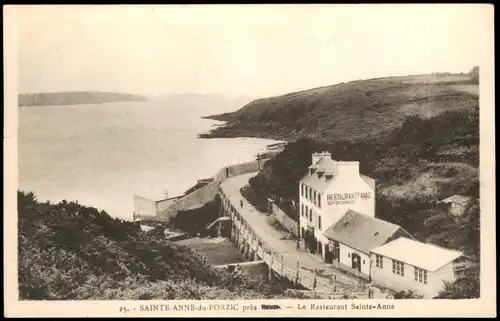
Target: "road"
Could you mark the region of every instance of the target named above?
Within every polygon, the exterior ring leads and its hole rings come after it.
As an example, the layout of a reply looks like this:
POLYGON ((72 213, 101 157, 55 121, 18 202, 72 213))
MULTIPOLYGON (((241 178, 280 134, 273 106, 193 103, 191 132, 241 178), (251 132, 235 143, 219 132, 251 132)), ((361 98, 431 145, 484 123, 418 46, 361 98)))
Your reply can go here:
POLYGON ((303 249, 297 250, 296 241, 281 239, 288 234, 277 230, 269 224, 268 219, 269 215, 259 211, 248 202, 241 194, 240 189, 244 186, 248 184, 249 179, 257 174, 257 172, 232 177, 225 180, 220 184, 221 189, 228 198, 234 207, 251 227, 260 240, 262 240, 266 250, 273 250, 276 261, 281 262, 281 255, 283 255, 283 266, 288 269, 296 271, 297 262, 299 262, 300 270, 300 279, 305 278, 314 279, 314 271, 316 268, 317 284, 316 291, 321 292, 328 292, 332 290, 331 282, 334 273, 336 276, 336 285, 337 289, 342 288, 351 291, 356 291, 354 284, 363 284, 364 282, 356 277, 322 262, 320 256, 311 254, 303 249), (244 203, 242 208, 240 203, 241 199, 244 203))

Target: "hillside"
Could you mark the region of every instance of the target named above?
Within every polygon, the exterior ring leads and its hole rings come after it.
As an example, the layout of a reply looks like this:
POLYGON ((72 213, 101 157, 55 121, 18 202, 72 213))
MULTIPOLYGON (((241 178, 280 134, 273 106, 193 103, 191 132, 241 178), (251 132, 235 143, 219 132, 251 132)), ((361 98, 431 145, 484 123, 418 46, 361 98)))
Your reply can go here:
POLYGON ((18 94, 18 106, 35 106, 58 105, 94 104, 117 102, 134 101, 147 101, 146 97, 138 95, 120 93, 106 92, 98 92, 83 91, 79 92, 70 92, 48 93, 34 93, 18 94))
POLYGON ((246 136, 282 139, 290 141, 285 149, 264 165, 263 171, 250 180, 252 203, 261 203, 265 206, 269 197, 276 199, 279 205, 291 218, 298 220, 298 211, 294 206, 298 201, 298 182, 306 172, 311 160, 311 153, 325 150, 331 153, 333 159, 347 161, 359 161, 361 173, 376 179, 376 215, 380 218, 400 225, 420 240, 452 248, 460 249, 473 256, 479 256, 479 72, 479 68, 474 66, 468 74, 435 73, 427 75, 382 78, 354 81, 255 101, 232 113, 207 117, 227 122, 201 138, 246 136), (453 218, 436 208, 436 201, 455 194, 470 196, 475 200, 462 218, 453 218))
POLYGON ((307 172, 312 153, 325 150, 331 153, 333 159, 347 161, 360 161, 360 173, 376 179, 376 216, 399 225, 419 239, 447 247, 461 249, 474 256, 479 256, 479 209, 477 203, 479 196, 479 109, 468 111, 449 111, 433 118, 425 119, 416 116, 406 119, 401 126, 393 130, 384 137, 373 137, 355 142, 343 140, 321 141, 309 138, 302 138, 287 145, 285 150, 266 163, 260 173, 250 180, 251 187, 263 202, 270 196, 283 200, 280 205, 293 219, 298 220, 298 211, 291 205, 298 202, 298 182, 307 172), (470 196, 476 200, 476 207, 470 209, 470 213, 457 220, 442 212, 436 208, 436 201, 455 194, 470 196))
POLYGON ((171 243, 156 235, 162 233, 144 233, 137 224, 112 218, 105 212, 73 202, 63 201, 57 204, 39 203, 33 193, 18 192, 18 212, 19 296, 21 300, 94 300, 155 299, 159 300, 180 299, 244 299, 287 298, 282 294, 285 289, 273 282, 264 282, 260 277, 235 279, 226 271, 213 269, 205 259, 189 248, 171 243))
POLYGON ((352 141, 377 136, 382 136, 401 125, 407 117, 416 116, 431 118, 451 110, 459 111, 466 110, 473 110, 478 107, 478 83, 474 77, 478 68, 474 68, 470 74, 460 74, 438 73, 427 75, 381 78, 355 81, 288 94, 281 96, 255 100, 235 112, 209 116, 207 118, 226 122, 226 124, 199 136, 203 138, 232 137, 257 137, 279 139, 292 141, 303 136, 319 136, 327 140, 340 139, 352 141))

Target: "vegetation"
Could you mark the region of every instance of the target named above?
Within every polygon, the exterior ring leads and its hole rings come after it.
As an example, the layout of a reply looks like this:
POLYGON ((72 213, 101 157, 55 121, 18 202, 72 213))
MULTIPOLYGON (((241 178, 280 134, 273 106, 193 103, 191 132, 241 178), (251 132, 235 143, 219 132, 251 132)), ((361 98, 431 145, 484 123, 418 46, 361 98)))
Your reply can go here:
POLYGON ((258 210, 263 213, 267 213, 270 214, 270 205, 268 199, 263 195, 257 194, 250 185, 244 185, 240 190, 241 193, 244 198, 253 206, 258 210))
POLYGON ((199 234, 203 236, 207 235, 206 226, 211 223, 219 217, 219 213, 222 205, 219 195, 216 195, 215 199, 207 203, 203 206, 195 209, 179 211, 176 215, 171 218, 166 226, 186 232, 190 236, 196 236, 199 234))
POLYGON ((401 291, 394 294, 394 299, 422 299, 423 297, 423 295, 418 294, 411 290, 407 291, 401 291))
POLYGON ((138 224, 112 218, 105 212, 73 202, 63 201, 57 204, 38 202, 33 193, 18 192, 18 221, 19 295, 21 300, 80 300, 91 299, 95 300, 120 299, 230 299, 283 298, 284 288, 278 284, 265 281, 259 277, 234 279, 229 272, 214 269, 191 249, 173 244, 151 234, 142 232, 138 224))
POLYGON ((475 277, 468 277, 460 278, 453 282, 444 282, 443 288, 435 299, 472 299, 480 297, 480 283, 479 279, 476 275, 475 277))
MULTIPOLYGON (((262 198, 273 197, 298 202, 298 181, 306 174, 313 152, 325 150, 331 153, 334 160, 359 160, 361 173, 375 178, 377 183, 376 212, 378 217, 399 225, 423 241, 428 241, 444 246, 466 250, 470 255, 478 255, 479 229, 479 178, 478 174, 479 118, 478 110, 468 112, 449 111, 431 119, 412 117, 405 120, 401 127, 395 129, 384 138, 373 138, 368 140, 352 141, 337 140, 329 142, 303 138, 287 145, 284 151, 265 164, 262 172, 250 180, 253 191, 262 198), (454 194, 470 195, 475 199, 464 215, 454 219, 436 208, 436 201, 454 194), (441 160, 441 150, 468 147, 467 156, 457 154, 441 160)), ((297 220, 295 211, 284 211, 293 218, 297 220)))
POLYGON ((439 74, 384 78, 361 80, 287 94, 282 96, 258 99, 231 113, 209 116, 208 118, 227 122, 224 126, 219 126, 207 134, 199 135, 206 138, 217 137, 258 137, 280 139, 292 141, 300 137, 318 136, 330 141, 340 139, 350 141, 386 136, 388 132, 400 126, 408 116, 417 116, 427 118, 434 117, 451 110, 475 110, 478 106, 478 95, 470 92, 466 87, 474 87, 479 73, 477 67, 468 74, 439 74))

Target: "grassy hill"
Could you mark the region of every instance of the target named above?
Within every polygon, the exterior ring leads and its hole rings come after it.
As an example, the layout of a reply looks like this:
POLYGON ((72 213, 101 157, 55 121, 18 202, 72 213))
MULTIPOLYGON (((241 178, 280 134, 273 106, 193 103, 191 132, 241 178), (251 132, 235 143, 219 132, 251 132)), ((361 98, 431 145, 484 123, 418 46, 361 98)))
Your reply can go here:
POLYGON ((391 130, 400 126, 407 117, 418 116, 425 118, 435 117, 447 111, 475 110, 478 106, 478 85, 474 78, 476 68, 469 74, 458 74, 438 73, 434 74, 361 80, 292 93, 281 96, 255 100, 235 112, 209 116, 205 118, 225 121, 226 124, 199 136, 203 138, 226 137, 260 137, 291 140, 306 136, 319 136, 327 140, 355 140, 387 135, 391 130))
POLYGON ((34 93, 18 94, 18 106, 34 106, 57 105, 93 104, 130 101, 147 101, 146 97, 138 95, 120 93, 106 92, 97 92, 83 91, 79 92, 70 92, 48 93, 34 93))
POLYGON ((264 281, 260 277, 235 279, 227 272, 213 269, 205 259, 189 248, 170 243, 155 235, 161 233, 144 233, 137 224, 112 218, 105 212, 73 202, 63 201, 57 204, 38 202, 32 193, 18 192, 18 209, 19 299, 24 300, 94 300, 155 299, 159 300, 180 299, 242 299, 285 298, 282 287, 276 283, 264 281))
POLYGON ((311 160, 311 153, 324 150, 329 151, 336 160, 359 161, 361 173, 376 179, 376 213, 377 217, 400 225, 420 240, 462 250, 473 256, 479 256, 479 99, 478 95, 479 70, 476 66, 467 74, 434 73, 435 74, 362 80, 257 100, 234 112, 208 117, 226 121, 224 125, 201 137, 232 137, 245 136, 284 139, 290 142, 283 151, 266 163, 262 171, 250 181, 254 197, 261 199, 263 204, 269 196, 281 201, 279 205, 291 218, 298 219, 297 209, 292 206, 298 201, 298 181, 306 172, 311 160), (436 201, 454 194, 471 196, 474 200, 466 215, 460 218, 453 218, 436 208, 436 201))

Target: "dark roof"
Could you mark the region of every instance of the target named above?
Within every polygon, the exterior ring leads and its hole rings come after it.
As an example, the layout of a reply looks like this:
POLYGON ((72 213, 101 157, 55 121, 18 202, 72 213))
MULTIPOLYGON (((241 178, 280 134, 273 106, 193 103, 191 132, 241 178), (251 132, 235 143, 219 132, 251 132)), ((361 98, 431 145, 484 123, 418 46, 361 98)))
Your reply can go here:
MULTIPOLYGON (((337 173, 338 169, 336 161, 328 157, 322 157, 317 163, 309 166, 309 168, 315 169, 315 173, 312 175, 307 174, 301 179, 301 183, 302 183, 312 188, 318 192, 323 193, 331 184, 336 178, 337 173), (324 173, 319 179, 316 173, 319 172, 324 173), (324 177, 329 175, 331 176, 327 181, 324 177)), ((370 189, 375 189, 375 181, 371 178, 360 174, 360 177, 372 188, 370 189)))
POLYGON ((399 226, 349 209, 344 216, 340 220, 325 231, 323 235, 330 239, 337 241, 357 250, 367 253, 383 244, 395 234, 400 228, 399 226))

